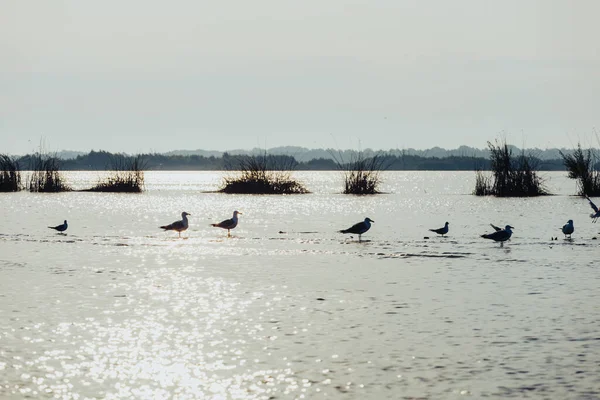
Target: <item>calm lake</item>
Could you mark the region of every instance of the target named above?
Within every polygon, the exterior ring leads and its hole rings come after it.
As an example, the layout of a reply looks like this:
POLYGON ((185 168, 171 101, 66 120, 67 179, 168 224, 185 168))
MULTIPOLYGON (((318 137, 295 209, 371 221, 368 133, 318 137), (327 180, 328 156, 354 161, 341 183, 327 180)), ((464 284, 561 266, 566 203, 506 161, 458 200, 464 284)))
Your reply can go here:
MULTIPOLYGON (((382 189, 387 194, 365 197, 341 195, 342 179, 338 172, 299 172, 294 175, 313 193, 293 196, 230 195, 214 193, 222 181, 222 172, 147 172, 144 194, 63 193, 59 194, 0 193, 0 399, 68 399, 465 399, 469 398, 600 399, 600 245, 600 224, 591 223, 588 201, 575 196, 577 186, 562 173, 542 173, 553 196, 528 199, 502 199, 472 196, 474 172, 386 172, 382 189), (501 245, 479 237, 493 231, 489 224, 515 226, 511 241, 501 245), (363 240, 336 232, 366 218, 376 221, 363 240), (179 219, 182 211, 191 212, 189 229, 181 236, 157 228, 179 219), (243 213, 233 235, 208 225, 230 217, 235 209, 243 213), (572 240, 564 240, 560 227, 573 218, 575 229, 572 240), (443 227, 445 220, 451 224, 447 237, 438 237, 427 229, 443 227), (47 229, 68 219, 66 236, 47 229)), ((67 181, 78 190, 94 185, 102 172, 67 172, 67 181)))

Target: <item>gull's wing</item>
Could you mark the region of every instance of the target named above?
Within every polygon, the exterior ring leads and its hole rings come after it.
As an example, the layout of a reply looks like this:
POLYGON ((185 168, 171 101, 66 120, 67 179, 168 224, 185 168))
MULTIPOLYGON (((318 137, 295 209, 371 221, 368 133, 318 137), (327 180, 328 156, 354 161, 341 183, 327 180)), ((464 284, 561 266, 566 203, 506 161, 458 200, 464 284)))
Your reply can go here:
POLYGON ((486 234, 482 235, 482 237, 496 241, 503 241, 507 240, 510 236, 510 235, 507 231, 503 230, 499 230, 490 234, 486 234))
POLYGON ((57 230, 58 231, 63 231, 67 229, 67 228, 64 223, 56 226, 48 226, 48 228, 57 230))
POLYGON ((493 228, 495 231, 499 231, 503 230, 503 229, 499 227, 494 225, 495 224, 490 224, 493 228))
POLYGON ((183 221, 179 220, 181 221, 176 221, 168 225, 163 226, 159 227, 166 230, 180 230, 185 228, 183 221))
POLYGON ((230 229, 230 228, 235 226, 235 221, 232 219, 228 219, 223 221, 218 224, 214 224, 213 226, 214 226, 226 229, 230 229))
POLYGON ((586 196, 586 198, 590 204, 590 205, 595 212, 597 213, 599 210, 597 206, 592 202, 590 198, 586 196))
POLYGON ((339 232, 346 233, 352 233, 357 234, 361 233, 365 230, 365 226, 364 222, 360 222, 355 224, 349 228, 341 231, 339 232))

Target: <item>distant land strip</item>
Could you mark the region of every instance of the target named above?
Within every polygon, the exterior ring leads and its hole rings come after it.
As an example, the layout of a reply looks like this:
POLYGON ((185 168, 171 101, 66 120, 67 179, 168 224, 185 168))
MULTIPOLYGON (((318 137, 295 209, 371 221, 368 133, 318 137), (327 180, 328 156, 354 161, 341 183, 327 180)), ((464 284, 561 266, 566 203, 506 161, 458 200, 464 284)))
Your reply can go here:
MULTIPOLYGON (((428 157, 403 153, 385 152, 385 158, 386 170, 397 171, 459 171, 490 170, 490 158, 478 156, 454 155, 443 157, 428 157)), ((146 170, 162 170, 166 171, 185 170, 193 171, 230 170, 237 156, 226 152, 219 156, 215 156, 168 154, 142 154, 146 170)), ((133 157, 119 153, 112 153, 104 151, 92 151, 86 154, 80 154, 73 158, 61 159, 61 170, 81 170, 90 171, 111 169, 111 163, 115 157, 133 157)), ((306 171, 317 171, 338 170, 339 166, 332 157, 324 158, 315 158, 303 161, 292 155, 275 155, 269 152, 269 156, 281 159, 276 165, 291 165, 293 170, 306 171)), ((539 171, 564 171, 565 167, 561 158, 551 159, 532 158, 539 171)), ((31 162, 31 155, 25 155, 17 158, 22 170, 27 170, 31 162)), ((352 160, 349 152, 346 156, 341 152, 336 155, 337 161, 348 162, 352 160)), ((369 153, 365 151, 367 157, 375 152, 369 153)), ((515 155, 521 154, 514 151, 515 155)))

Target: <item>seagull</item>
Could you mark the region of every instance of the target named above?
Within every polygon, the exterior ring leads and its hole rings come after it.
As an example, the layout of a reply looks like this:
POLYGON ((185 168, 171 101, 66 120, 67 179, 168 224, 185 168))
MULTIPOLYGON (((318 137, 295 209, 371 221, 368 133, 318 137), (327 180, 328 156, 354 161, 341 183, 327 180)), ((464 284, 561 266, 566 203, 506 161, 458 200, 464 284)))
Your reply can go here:
POLYGON ((448 227, 449 223, 447 222, 446 221, 444 227, 436 229, 430 229, 428 230, 434 232, 443 236, 444 235, 448 233, 449 229, 448 227))
POLYGON ((64 220, 64 223, 60 225, 54 226, 48 226, 48 228, 53 229, 59 232, 63 232, 66 231, 68 227, 67 220, 64 220))
POLYGON ((568 234, 570 239, 571 237, 571 236, 574 231, 574 229, 573 220, 568 220, 567 224, 566 224, 562 227, 562 231, 565 236, 565 238, 568 234))
POLYGON ((595 223, 597 222, 598 218, 600 218, 600 211, 596 205, 586 196, 586 199, 589 201, 590 205, 594 211, 594 213, 590 214, 590 218, 592 218, 592 222, 595 223))
POLYGON ((358 234, 359 236, 359 243, 361 240, 361 235, 368 231, 371 227, 371 223, 374 223, 374 221, 367 217, 363 222, 360 222, 347 229, 338 231, 341 233, 347 233, 358 234))
POLYGON ((495 241, 498 242, 503 242, 510 239, 512 232, 513 227, 509 225, 506 225, 504 229, 488 234, 484 234, 480 236, 483 238, 490 239, 495 241))
POLYGON ((228 230, 228 237, 230 237, 230 230, 235 228, 237 226, 238 222, 238 214, 243 214, 237 210, 233 212, 233 217, 230 219, 225 220, 217 224, 211 224, 211 226, 226 229, 228 230))
POLYGON ((158 227, 165 230, 173 230, 178 231, 179 235, 180 238, 181 236, 181 232, 187 230, 188 228, 188 221, 187 216, 192 214, 190 214, 186 212, 182 212, 181 217, 182 215, 182 220, 178 221, 176 221, 168 225, 158 227))

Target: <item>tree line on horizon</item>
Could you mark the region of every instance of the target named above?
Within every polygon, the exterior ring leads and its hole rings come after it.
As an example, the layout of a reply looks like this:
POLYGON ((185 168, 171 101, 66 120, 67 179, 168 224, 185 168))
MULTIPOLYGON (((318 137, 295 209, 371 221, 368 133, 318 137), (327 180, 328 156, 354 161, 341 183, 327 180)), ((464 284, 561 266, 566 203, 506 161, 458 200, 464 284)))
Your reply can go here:
MULTIPOLYGON (((110 165, 117 156, 125 159, 141 157, 144 161, 147 170, 167 171, 178 170, 198 171, 221 170, 228 170, 235 161, 250 156, 244 155, 232 155, 226 152, 221 157, 196 155, 139 154, 134 156, 120 153, 114 153, 100 150, 77 156, 71 159, 60 159, 61 169, 67 171, 71 170, 98 171, 110 169, 110 165)), ((437 170, 444 171, 461 171, 490 170, 492 166, 490 158, 467 156, 430 157, 407 154, 399 154, 380 153, 381 158, 386 170, 397 171, 437 170)), ((276 159, 276 165, 287 165, 296 170, 303 171, 316 171, 339 170, 339 164, 333 158, 318 158, 305 161, 298 161, 294 156, 270 154, 276 159)), ((562 159, 543 160, 533 157, 540 171, 565 171, 565 166, 562 159)), ((35 158, 36 154, 29 154, 15 159, 25 171, 35 158)))

